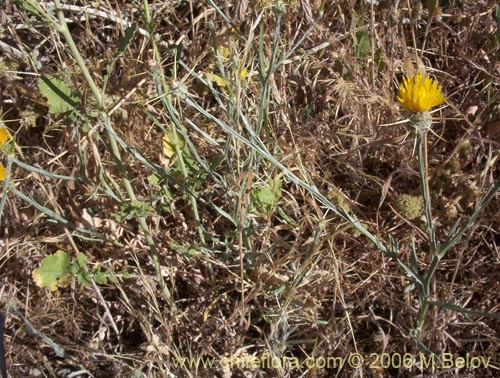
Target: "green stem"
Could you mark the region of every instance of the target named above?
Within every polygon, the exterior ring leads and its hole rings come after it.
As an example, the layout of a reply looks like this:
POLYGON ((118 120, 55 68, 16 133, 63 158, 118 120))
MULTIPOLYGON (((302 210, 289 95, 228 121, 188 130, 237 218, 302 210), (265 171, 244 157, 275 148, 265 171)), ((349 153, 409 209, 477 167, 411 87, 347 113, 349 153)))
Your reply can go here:
MULTIPOLYGON (((173 124, 172 131, 172 140, 176 153, 179 165, 179 167, 184 178, 187 178, 189 174, 186 167, 180 147, 180 145, 176 129, 182 127, 175 113, 172 103, 172 97, 170 93, 170 88, 165 81, 161 70, 161 66, 158 67, 153 69, 153 75, 157 84, 158 94, 162 102, 167 109, 168 114, 173 124)), ((203 228, 199 214, 196 197, 191 193, 189 193, 189 198, 194 218, 197 224, 198 232, 201 244, 206 245, 205 236, 205 232, 203 228)), ((153 36, 152 23, 148 0, 144 0, 143 4, 144 4, 145 15, 148 32, 153 36)), ((155 40, 151 37, 151 43, 153 50, 153 57, 155 62, 161 62, 161 57, 155 40)))
MULTIPOLYGON (((156 278, 160 285, 161 290, 166 300, 170 302, 171 295, 165 284, 161 271, 161 267, 158 250, 157 250, 156 245, 150 233, 149 229, 144 216, 138 217, 139 226, 145 235, 146 241, 150 249, 150 254, 153 261, 153 265, 155 270, 156 278)), ((121 160, 121 156, 117 141, 111 132, 111 124, 108 115, 104 113, 102 115, 102 119, 106 126, 107 135, 110 142, 112 153, 118 166, 125 189, 130 200, 135 202, 137 199, 133 187, 130 181, 127 177, 121 160)))
POLYGON ((310 185, 295 175, 274 156, 269 152, 262 142, 256 138, 248 139, 243 136, 235 130, 215 116, 207 111, 197 103, 187 96, 183 102, 191 108, 197 111, 208 119, 212 121, 220 127, 227 133, 253 150, 271 163, 283 173, 285 177, 295 184, 305 189, 321 203, 342 219, 348 222, 357 230, 366 237, 381 251, 386 255, 390 256, 389 250, 377 236, 368 231, 358 219, 344 210, 338 208, 329 200, 323 195, 319 191, 316 187, 310 185))
POLYGON ((435 236, 435 230, 432 217, 432 213, 431 196, 429 186, 428 170, 427 147, 427 136, 426 132, 416 134, 417 136, 418 162, 420 175, 422 192, 424 203, 425 214, 426 218, 427 232, 431 249, 433 255, 435 255, 437 251, 437 246, 435 236))
POLYGON ((104 110, 104 99, 101 92, 95 83, 86 65, 84 60, 79 51, 72 37, 65 20, 61 5, 60 0, 55 0, 54 3, 56 7, 57 16, 59 20, 58 29, 65 39, 73 55, 76 60, 79 67, 96 100, 97 104, 99 110, 104 110))
MULTIPOLYGON (((118 144, 114 136, 111 131, 111 123, 108 115, 105 111, 104 97, 101 91, 95 83, 89 71, 83 58, 79 52, 75 43, 67 26, 61 6, 60 0, 54 0, 59 21, 57 29, 64 37, 80 69, 96 100, 98 109, 101 111, 101 120, 106 126, 106 130, 113 157, 117 165, 125 188, 128 196, 131 201, 137 201, 133 186, 127 176, 122 160, 118 144)), ((153 262, 158 283, 159 282, 163 295, 168 303, 172 299, 169 291, 165 284, 161 271, 161 266, 158 251, 155 243, 149 232, 149 228, 144 217, 138 218, 140 228, 144 232, 153 262)))
POLYGON ((430 305, 430 298, 432 294, 432 284, 436 270, 440 260, 439 253, 439 247, 436 241, 435 232, 432 216, 432 212, 431 195, 429 187, 427 146, 427 131, 430 127, 431 123, 430 113, 426 112, 418 115, 416 119, 415 126, 417 130, 416 140, 418 153, 418 163, 421 182, 421 187, 426 219, 427 231, 432 258, 431 264, 427 272, 424 277, 423 287, 421 289, 420 307, 418 316, 417 327, 417 332, 420 333, 423 327, 430 305))

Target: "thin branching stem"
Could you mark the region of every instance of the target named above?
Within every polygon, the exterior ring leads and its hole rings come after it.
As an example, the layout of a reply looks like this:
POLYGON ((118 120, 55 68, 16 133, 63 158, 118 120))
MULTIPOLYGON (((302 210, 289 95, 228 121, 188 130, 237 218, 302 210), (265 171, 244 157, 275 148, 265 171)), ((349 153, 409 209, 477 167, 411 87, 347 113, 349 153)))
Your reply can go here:
MULTIPOLYGON (((105 105, 104 96, 94 81, 88 69, 84 59, 81 55, 71 35, 66 22, 61 5, 60 0, 55 0, 56 10, 59 21, 57 29, 65 39, 71 52, 76 60, 79 67, 86 82, 89 86, 96 100, 100 115, 101 120, 105 126, 113 157, 119 170, 124 187, 130 200, 133 202, 137 200, 134 189, 131 182, 127 176, 127 173, 122 161, 120 150, 116 139, 111 131, 112 128, 109 116, 105 111, 105 105)), ((171 301, 171 296, 169 291, 165 284, 161 271, 161 266, 158 251, 155 243, 150 233, 145 217, 139 215, 138 219, 139 225, 145 235, 146 241, 150 249, 150 253, 152 258, 157 280, 160 285, 162 293, 167 301, 171 301)))
MULTIPOLYGON (((154 77, 158 94, 163 104, 167 110, 167 112, 172 123, 172 141, 176 154, 181 172, 184 178, 188 177, 189 173, 186 167, 180 146, 180 141, 177 133, 182 127, 172 104, 172 100, 171 89, 166 82, 163 74, 161 71, 161 56, 154 38, 150 40, 153 50, 153 55, 156 66, 152 68, 152 76, 154 77)), ((194 218, 197 224, 198 234, 202 245, 206 245, 205 235, 198 209, 197 199, 193 192, 188 193, 188 194, 194 218)), ((144 0, 145 17, 149 33, 153 35, 151 14, 150 13, 148 0, 144 0)))

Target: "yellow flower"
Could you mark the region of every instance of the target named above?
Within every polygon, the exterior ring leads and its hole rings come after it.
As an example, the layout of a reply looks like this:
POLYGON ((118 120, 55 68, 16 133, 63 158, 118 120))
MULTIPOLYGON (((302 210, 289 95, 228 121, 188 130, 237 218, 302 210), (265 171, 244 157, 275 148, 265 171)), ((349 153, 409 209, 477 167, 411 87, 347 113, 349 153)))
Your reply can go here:
POLYGON ((0 127, 0 148, 9 140, 10 136, 8 130, 4 127, 0 127))
MULTIPOLYGON (((0 127, 0 150, 10 138, 10 135, 8 131, 5 127, 1 126, 0 127)), ((0 181, 2 181, 6 178, 7 171, 6 167, 1 164, 0 165, 0 181)))
POLYGON ((6 167, 4 167, 1 163, 0 166, 0 181, 3 181, 5 179, 6 175, 7 172, 6 167))
POLYGON ((400 85, 397 100, 407 109, 416 112, 427 112, 430 108, 441 104, 447 100, 442 93, 442 88, 437 81, 427 76, 419 71, 413 76, 404 78, 403 83, 400 85))

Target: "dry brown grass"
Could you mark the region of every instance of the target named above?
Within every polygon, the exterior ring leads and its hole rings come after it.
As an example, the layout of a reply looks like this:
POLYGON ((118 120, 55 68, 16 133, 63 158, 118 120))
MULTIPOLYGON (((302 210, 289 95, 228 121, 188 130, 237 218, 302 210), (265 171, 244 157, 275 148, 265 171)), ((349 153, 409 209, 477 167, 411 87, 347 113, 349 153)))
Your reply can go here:
MULTIPOLYGON (((123 148, 121 157, 138 199, 152 207, 146 217, 171 297, 162 296, 148 242, 135 215, 122 220, 116 216, 128 199, 104 132, 95 115, 97 105, 64 39, 51 27, 23 8, 23 1, 2 0, 0 40, 16 50, 2 49, 0 102, 2 121, 16 138, 16 159, 54 174, 86 178, 78 182, 55 179, 14 166, 10 186, 80 228, 97 230, 107 241, 83 240, 79 231, 50 220, 47 215, 9 190, 3 213, 0 274, 2 311, 7 313, 5 336, 8 369, 12 377, 54 377, 85 369, 97 377, 369 377, 458 376, 493 377, 500 375, 500 321, 483 316, 467 316, 454 311, 431 309, 420 340, 431 352, 491 358, 489 369, 399 368, 371 368, 368 362, 381 353, 419 355, 419 350, 409 335, 416 323, 418 308, 415 291, 404 292, 411 281, 398 266, 348 224, 323 207, 307 190, 283 178, 279 169, 182 102, 182 96, 170 98, 200 160, 210 165, 208 172, 190 155, 187 178, 179 168, 179 160, 166 163, 160 138, 173 126, 167 109, 159 96, 152 71, 157 67, 149 38, 138 31, 111 73, 105 92, 107 110, 120 103, 111 116, 113 129, 124 141, 154 163, 162 166, 175 179, 156 186, 149 181, 153 171, 123 148), (54 292, 36 287, 31 274, 42 258, 60 249, 73 257, 83 252, 92 264, 132 274, 113 283, 84 287, 75 282, 54 292), (347 357, 356 351, 367 359, 362 368, 232 368, 224 369, 219 362, 225 357, 259 356, 270 354, 279 357, 347 357), (37 85, 38 75, 65 74, 73 89, 82 93, 78 120, 50 113, 37 85), (278 176, 283 182, 279 203, 267 212, 255 202, 255 190, 278 176), (66 351, 72 358, 59 358, 45 340, 33 334, 9 304, 13 303, 33 326, 66 351), (174 362, 184 357, 215 359, 213 368, 177 366, 174 362), (103 190, 101 173, 121 201, 103 190), (188 118, 207 134, 198 133, 184 119, 188 118), (229 213, 231 222, 217 208, 229 213)), ((414 151, 414 134, 400 122, 408 117, 395 102, 395 90, 405 70, 405 59, 419 55, 430 74, 442 83, 450 104, 434 114, 437 120, 429 137, 429 170, 438 237, 441 241, 457 219, 467 219, 489 187, 500 180, 498 161, 500 141, 500 28, 495 1, 448 1, 429 13, 432 2, 353 1, 325 2, 323 17, 297 50, 270 78, 269 115, 259 136, 268 149, 288 170, 318 189, 339 208, 350 209, 372 233, 386 241, 389 234, 401 243, 401 259, 410 261, 410 237, 415 236, 420 265, 430 263, 424 217, 409 220, 396 204, 402 194, 420 195, 420 184, 414 151)), ((194 76, 218 72, 213 43, 227 48, 233 60, 253 71, 246 88, 235 87, 235 104, 257 126, 260 103, 257 74, 259 25, 254 46, 246 42, 253 24, 261 17, 264 56, 270 59, 276 18, 271 1, 242 1, 237 7, 218 0, 221 9, 239 28, 240 37, 207 2, 179 1, 152 1, 150 7, 165 81, 171 89, 182 84, 200 105, 243 135, 250 137, 241 120, 217 102, 213 90, 228 94, 227 88, 205 86, 194 76)), ((500 258, 500 199, 497 194, 462 240, 441 261, 435 280, 435 297, 468 309, 500 313, 498 302, 500 258)), ((107 14, 124 18, 147 31, 142 2, 75 1, 70 3, 88 11, 65 10, 71 33, 99 87, 126 28, 107 14)), ((320 10, 320 0, 288 1, 279 34, 278 58, 284 55, 313 23, 320 10)))

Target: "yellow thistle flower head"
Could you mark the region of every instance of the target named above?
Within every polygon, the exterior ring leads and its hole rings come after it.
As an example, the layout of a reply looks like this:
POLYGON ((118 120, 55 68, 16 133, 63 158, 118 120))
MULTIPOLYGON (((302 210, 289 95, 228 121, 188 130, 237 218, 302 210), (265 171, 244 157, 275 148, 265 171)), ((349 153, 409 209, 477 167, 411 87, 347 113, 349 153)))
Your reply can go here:
POLYGON ((8 130, 4 127, 0 127, 0 148, 9 140, 10 136, 8 130))
POLYGON ((408 76, 403 79, 403 83, 399 87, 397 99, 405 108, 414 112, 428 112, 430 108, 437 106, 445 102, 446 98, 442 93, 442 88, 437 81, 419 71, 413 76, 408 76))

